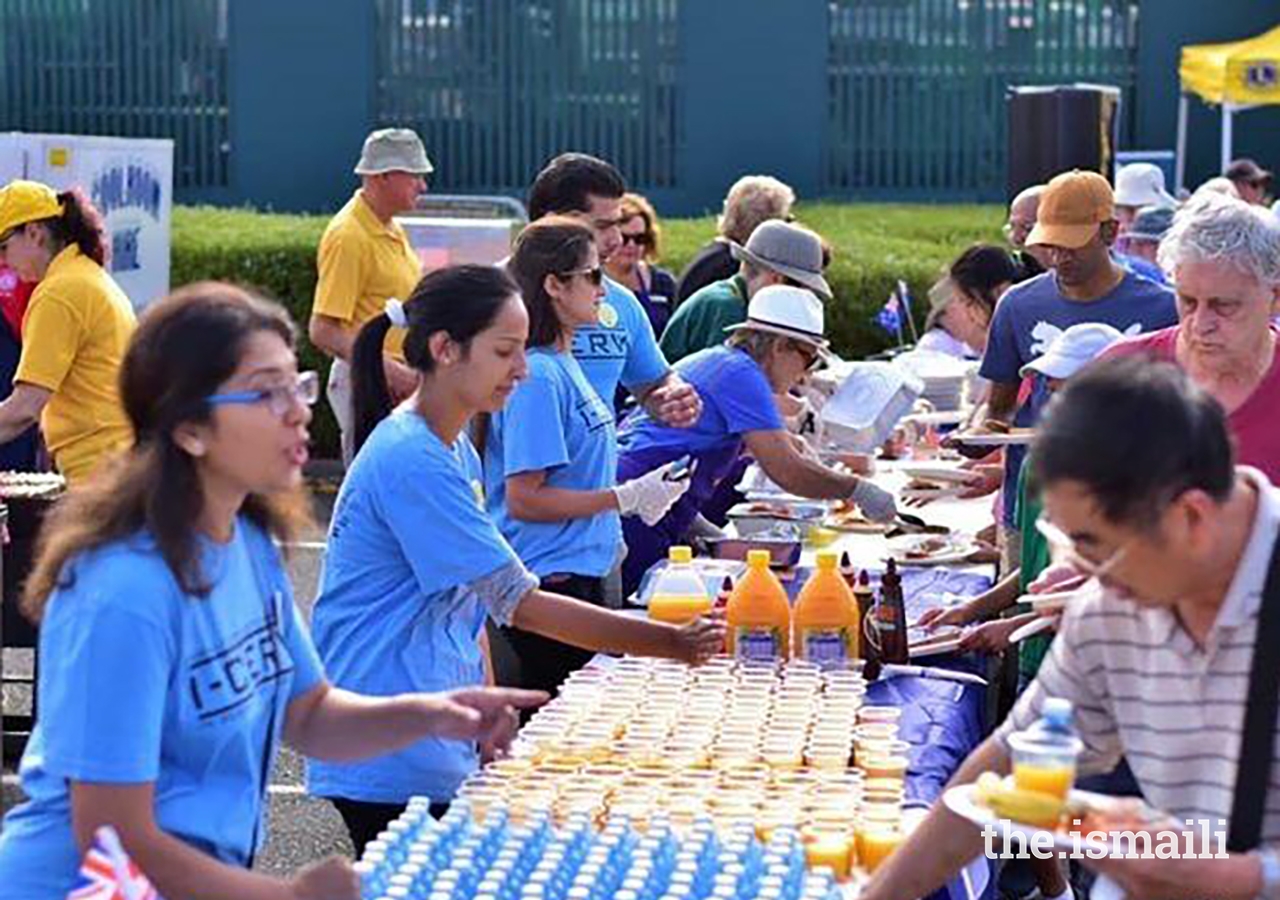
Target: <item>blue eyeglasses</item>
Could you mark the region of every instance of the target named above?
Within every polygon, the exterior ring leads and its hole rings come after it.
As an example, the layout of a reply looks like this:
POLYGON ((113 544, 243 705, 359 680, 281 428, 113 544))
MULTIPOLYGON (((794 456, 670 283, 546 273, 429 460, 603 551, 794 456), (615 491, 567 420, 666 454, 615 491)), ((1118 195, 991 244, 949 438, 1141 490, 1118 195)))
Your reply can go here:
POLYGON ((284 384, 262 389, 250 390, 211 395, 204 400, 211 405, 250 405, 260 403, 266 403, 270 411, 275 415, 282 418, 297 404, 309 407, 315 404, 319 396, 319 379, 316 372, 310 371, 298 374, 293 384, 284 384))

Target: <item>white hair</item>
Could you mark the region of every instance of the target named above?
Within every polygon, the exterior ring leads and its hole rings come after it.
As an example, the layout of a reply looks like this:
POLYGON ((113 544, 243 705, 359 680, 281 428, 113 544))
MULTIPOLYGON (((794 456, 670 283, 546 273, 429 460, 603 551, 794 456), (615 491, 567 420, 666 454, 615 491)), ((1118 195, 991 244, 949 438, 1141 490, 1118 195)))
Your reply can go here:
POLYGON ((1265 209, 1222 194, 1207 192, 1193 197, 1175 216, 1172 226, 1162 240, 1158 253, 1159 263, 1166 272, 1173 273, 1179 265, 1189 262, 1224 262, 1253 277, 1268 288, 1280 287, 1280 222, 1265 209))

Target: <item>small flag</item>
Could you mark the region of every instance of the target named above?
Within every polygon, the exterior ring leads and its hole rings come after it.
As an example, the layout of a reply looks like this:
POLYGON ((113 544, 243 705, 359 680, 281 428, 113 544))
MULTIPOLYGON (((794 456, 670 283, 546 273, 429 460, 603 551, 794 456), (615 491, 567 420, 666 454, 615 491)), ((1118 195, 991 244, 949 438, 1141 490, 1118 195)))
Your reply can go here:
POLYGON ((902 317, 901 304, 897 293, 895 291, 874 318, 876 323, 887 332, 896 336, 901 342, 902 334, 902 317))
POLYGON ((126 853, 114 828, 105 825, 96 831, 94 842, 87 852, 74 886, 67 896, 67 900, 163 900, 152 885, 126 853))

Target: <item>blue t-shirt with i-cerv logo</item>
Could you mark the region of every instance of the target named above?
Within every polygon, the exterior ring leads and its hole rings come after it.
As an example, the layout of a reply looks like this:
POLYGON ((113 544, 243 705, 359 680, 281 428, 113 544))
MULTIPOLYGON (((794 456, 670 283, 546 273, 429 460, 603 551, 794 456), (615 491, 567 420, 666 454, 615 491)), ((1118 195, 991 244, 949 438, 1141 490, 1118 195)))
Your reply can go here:
POLYGON ((226 863, 247 866, 264 831, 259 827, 265 804, 264 777, 280 738, 289 702, 322 682, 321 665, 293 601, 290 584, 273 544, 246 517, 240 517, 229 544, 200 539, 202 571, 212 591, 205 597, 184 594, 151 538, 144 534, 83 553, 64 570, 65 582, 51 597, 41 626, 38 721, 20 767, 23 790, 30 799, 7 814, 0 835, 0 899, 62 900, 71 888, 82 859, 72 831, 69 781, 125 785, 154 784, 154 815, 159 828, 226 863))
POLYGON ((613 410, 589 384, 574 356, 545 346, 528 351, 529 376, 516 388, 503 410, 493 416, 485 447, 485 486, 489 512, 524 564, 536 575, 571 574, 593 577, 606 576, 618 559, 622 540, 620 518, 616 511, 553 522, 528 522, 512 516, 507 503, 506 478, 525 472, 546 471, 546 486, 583 491, 612 488, 616 478, 617 445, 613 410))

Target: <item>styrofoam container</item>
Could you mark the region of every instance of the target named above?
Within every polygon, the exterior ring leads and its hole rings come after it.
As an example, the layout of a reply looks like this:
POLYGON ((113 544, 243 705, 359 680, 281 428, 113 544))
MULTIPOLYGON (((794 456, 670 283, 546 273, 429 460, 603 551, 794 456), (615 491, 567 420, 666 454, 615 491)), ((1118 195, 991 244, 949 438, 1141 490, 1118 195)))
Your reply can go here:
POLYGON ((883 362, 862 362, 848 364, 849 373, 821 410, 820 416, 824 425, 824 436, 828 443, 852 452, 869 453, 881 446, 891 435, 895 426, 911 409, 924 390, 924 382, 905 368, 883 362))

